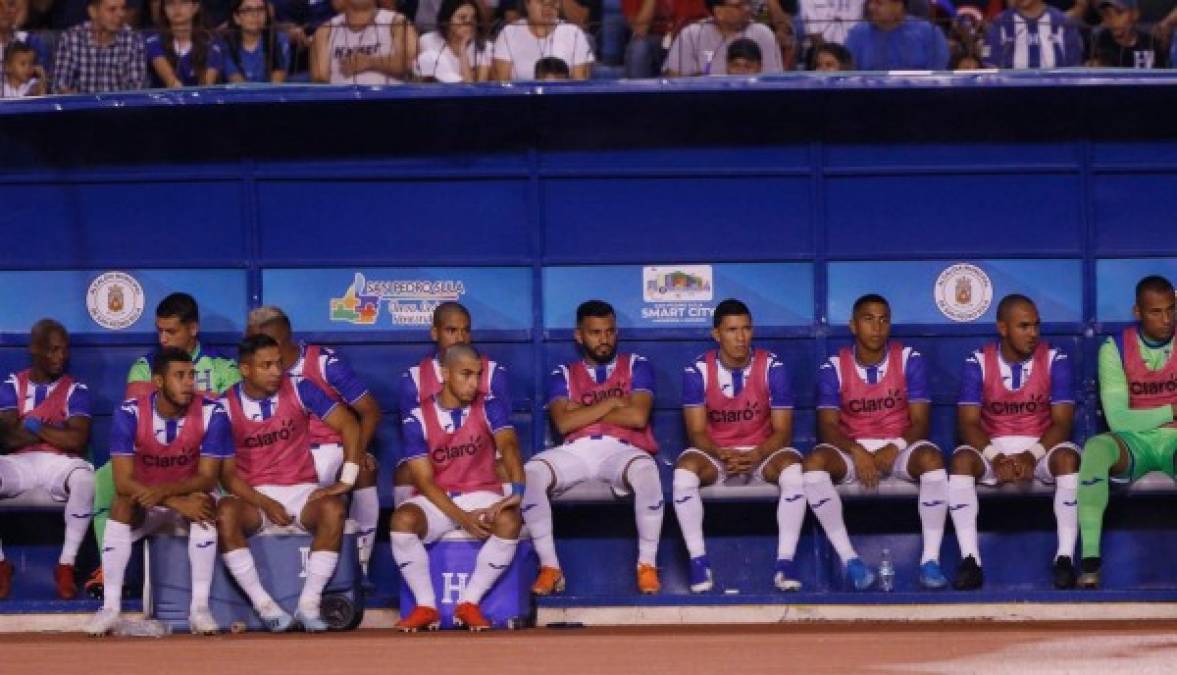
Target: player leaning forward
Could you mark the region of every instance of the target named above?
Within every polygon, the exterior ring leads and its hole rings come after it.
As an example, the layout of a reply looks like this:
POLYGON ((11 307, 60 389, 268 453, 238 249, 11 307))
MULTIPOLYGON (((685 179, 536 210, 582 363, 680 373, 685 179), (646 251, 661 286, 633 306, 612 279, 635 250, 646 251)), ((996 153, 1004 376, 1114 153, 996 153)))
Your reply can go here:
POLYGON ((92 635, 103 635, 111 631, 119 619, 121 595, 125 570, 131 555, 134 540, 170 528, 188 528, 192 591, 189 620, 191 632, 209 634, 219 632, 209 608, 209 595, 215 562, 217 537, 214 501, 209 493, 215 488, 224 458, 232 457, 234 449, 224 406, 195 392, 195 368, 187 351, 167 346, 155 353, 151 363, 153 391, 125 401, 113 415, 110 451, 115 490, 101 558, 105 575, 103 607, 85 628, 92 635))
POLYGON ((342 496, 352 490, 361 467, 360 427, 354 416, 310 380, 290 377, 283 368, 279 343, 263 333, 247 337, 239 344, 239 367, 243 381, 226 391, 225 406, 230 416, 236 456, 225 460, 221 481, 231 494, 219 501, 217 510, 222 557, 227 568, 248 597, 267 628, 275 632, 285 631, 296 621, 309 633, 328 629, 320 615, 321 596, 339 561, 346 509, 342 496), (270 525, 282 527, 293 525, 312 534, 305 582, 292 619, 263 588, 246 538, 270 525), (311 447, 309 429, 311 416, 316 416, 342 438, 344 461, 337 483, 320 488, 311 447))
POLYGON ((524 487, 517 437, 509 419, 509 410, 501 398, 486 398, 479 390, 484 363, 477 351, 465 343, 448 347, 442 360, 442 389, 409 413, 404 423, 405 447, 403 463, 409 467, 415 493, 398 507, 391 518, 391 548, 399 570, 414 595, 416 607, 395 626, 405 632, 438 628, 439 618, 425 545, 459 528, 485 542, 477 555, 474 571, 454 610, 454 623, 479 631, 490 627, 478 604, 514 559, 522 523, 519 507, 524 487), (503 468, 511 483, 511 494, 505 496, 496 469, 496 452, 502 455, 503 468))
POLYGON ((803 483, 801 454, 791 446, 793 396, 784 364, 775 354, 752 346, 753 327, 750 309, 740 300, 727 299, 717 305, 713 318, 712 336, 718 347, 696 358, 685 370, 683 378, 684 421, 691 444, 679 457, 673 477, 674 507, 690 557, 690 591, 703 593, 713 587, 712 569, 706 555, 700 486, 715 484, 773 483, 780 487, 777 511, 779 532, 777 560, 773 576, 774 585, 784 592, 801 588, 792 564, 806 507, 803 483))

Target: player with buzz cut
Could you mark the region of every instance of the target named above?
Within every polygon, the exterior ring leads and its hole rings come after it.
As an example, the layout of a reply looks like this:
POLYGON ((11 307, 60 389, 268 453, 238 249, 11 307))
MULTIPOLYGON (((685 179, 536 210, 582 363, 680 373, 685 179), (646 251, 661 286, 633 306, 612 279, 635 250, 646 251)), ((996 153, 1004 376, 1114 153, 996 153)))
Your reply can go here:
MULTIPOLYGON (((67 372, 69 360, 69 335, 61 324, 51 319, 42 319, 32 326, 29 343, 30 367, 10 375, 0 386, 0 427, 7 428, 4 451, 9 453, 0 456, 0 499, 15 497, 38 488, 46 490, 54 501, 64 503, 65 537, 54 573, 56 593, 59 598, 68 600, 76 597, 75 560, 90 522, 94 487, 94 468, 81 456, 86 450, 91 430, 91 396, 86 386, 74 380, 67 372)), ((7 597, 10 591, 14 568, 0 551, 0 599, 7 597)))
MULTIPOLYGON (((282 357, 282 365, 292 377, 309 379, 329 395, 334 402, 342 404, 358 419, 360 427, 360 447, 365 450, 364 459, 351 498, 349 513, 358 528, 357 545, 361 567, 366 574, 380 514, 379 498, 376 487, 377 467, 375 459, 368 452, 381 418, 379 404, 341 356, 328 347, 294 341, 290 319, 279 307, 264 306, 250 311, 247 324, 247 334, 265 333, 278 342, 282 357)), ((320 484, 326 488, 336 482, 343 464, 343 449, 341 437, 317 418, 311 418, 311 448, 320 484)))
POLYGON ((282 633, 297 621, 306 632, 319 632, 328 629, 320 614, 321 594, 335 571, 341 549, 345 515, 344 496, 352 489, 359 473, 362 452, 359 425, 354 416, 310 380, 292 378, 284 371, 279 344, 266 334, 244 337, 239 346, 239 367, 243 380, 225 393, 225 407, 229 414, 236 452, 223 463, 221 481, 231 494, 218 501, 217 512, 222 560, 269 630, 282 633), (293 525, 313 535, 305 567, 306 578, 293 619, 264 590, 246 538, 271 525, 281 527, 293 525), (314 415, 342 437, 344 461, 337 483, 321 488, 310 448, 310 419, 314 415))
POLYGON ((963 443, 953 454, 948 489, 950 513, 961 552, 961 561, 952 585, 959 590, 980 589, 983 579, 977 532, 978 503, 976 482, 991 485, 1036 479, 1055 488, 1054 507, 1059 543, 1052 568, 1054 587, 1064 589, 1075 585, 1074 551, 1078 536, 1077 500, 1080 449, 1069 441, 1074 415, 1074 401, 1071 366, 1066 354, 1040 338, 1040 318, 1034 302, 1022 294, 1004 296, 997 308, 996 324, 1000 339, 969 355, 964 365, 957 411, 958 434, 963 443))
POLYGON ((574 336, 584 358, 556 368, 548 378, 548 410, 552 423, 565 441, 561 446, 538 453, 525 464, 526 484, 523 512, 541 567, 531 591, 540 596, 564 590, 565 581, 555 549, 550 494, 558 494, 588 480, 605 483, 617 494, 633 493, 638 542, 636 577, 638 590, 644 594, 657 593, 661 588, 656 567, 656 555, 663 519, 664 503, 659 471, 653 456, 657 450, 650 419, 654 398, 654 372, 648 361, 636 354, 618 353, 616 315, 609 303, 592 299, 577 307, 574 336))
POLYGON ((680 455, 673 476, 673 504, 690 557, 690 591, 700 593, 713 588, 713 576, 705 548, 700 487, 713 484, 773 483, 780 486, 777 514, 779 532, 777 558, 772 581, 779 590, 790 591, 801 588, 794 569, 793 560, 806 509, 802 471, 802 455, 792 447, 793 396, 785 366, 775 354, 753 346, 753 324, 750 309, 740 300, 726 299, 714 308, 712 337, 719 347, 701 355, 686 367, 683 378, 683 414, 690 446, 680 455))
POLYGON ((833 484, 859 481, 867 488, 875 488, 882 476, 892 475, 919 484, 918 507, 923 539, 919 581, 924 588, 944 588, 948 583, 939 566, 939 556, 947 514, 947 477, 941 450, 927 440, 930 423, 930 398, 925 360, 919 352, 890 339, 891 309, 885 297, 870 293, 855 300, 849 327, 855 341, 822 364, 818 371, 818 443, 804 461, 804 481, 807 500, 845 568, 846 576, 856 590, 865 590, 873 584, 875 575, 853 549, 844 523, 842 502, 833 484))
POLYGON ((1133 313, 1136 323, 1102 343, 1098 355, 1100 398, 1110 432, 1090 437, 1085 444, 1080 470, 1078 517, 1082 536, 1082 558, 1078 586, 1096 589, 1100 581, 1102 520, 1108 500, 1108 481, 1130 482, 1156 470, 1174 477, 1177 448, 1177 356, 1174 352, 1175 308, 1174 286, 1167 278, 1153 275, 1141 279, 1136 286, 1133 313))
POLYGON ((192 633, 214 634, 220 631, 208 605, 217 552, 216 510, 211 493, 216 487, 223 459, 233 456, 234 448, 227 416, 222 404, 195 392, 195 371, 188 353, 176 347, 165 347, 155 354, 152 363, 154 392, 126 401, 113 414, 110 448, 117 495, 113 503, 102 555, 105 574, 103 607, 88 624, 85 631, 95 636, 108 634, 119 621, 124 574, 135 540, 167 528, 187 526, 192 589, 189 622, 192 633))
MULTIPOLYGON (((164 297, 158 304, 155 311, 155 323, 158 345, 154 350, 138 358, 129 369, 124 399, 133 399, 154 391, 152 365, 155 351, 167 347, 179 348, 190 354, 195 370, 196 392, 209 396, 219 396, 240 379, 235 359, 203 344, 199 341, 200 325, 199 308, 194 298, 187 293, 177 292, 164 297)), ((106 523, 116 490, 109 461, 96 472, 93 528, 99 548, 103 548, 106 523)), ((103 572, 100 566, 84 586, 91 595, 102 595, 103 572)))
MULTIPOLYGON (((440 303, 433 311, 430 338, 435 344, 434 352, 423 357, 418 364, 409 368, 403 372, 397 388, 398 403, 402 421, 408 419, 411 411, 424 405, 442 391, 441 362, 449 347, 458 344, 471 345, 471 316, 467 308, 456 302, 449 301, 440 303)), ((499 399, 509 411, 512 405, 506 367, 482 354, 482 377, 478 384, 480 395, 499 399)), ((395 475, 396 503, 400 503, 412 491, 412 480, 408 465, 402 462, 398 465, 395 475)), ((500 478, 505 478, 500 464, 500 478)))
POLYGON ((454 623, 477 632, 491 627, 478 604, 514 559, 522 523, 519 508, 524 488, 524 476, 517 438, 509 419, 509 410, 502 400, 479 393, 484 361, 475 349, 462 343, 449 346, 442 361, 442 389, 422 406, 413 410, 404 421, 405 447, 402 461, 413 477, 414 495, 399 505, 391 518, 391 549, 401 574, 414 596, 416 607, 396 624, 396 629, 408 632, 438 628, 439 618, 425 545, 459 528, 484 542, 479 551, 474 570, 454 610, 454 623), (512 486, 510 495, 505 495, 496 468, 497 450, 512 486))

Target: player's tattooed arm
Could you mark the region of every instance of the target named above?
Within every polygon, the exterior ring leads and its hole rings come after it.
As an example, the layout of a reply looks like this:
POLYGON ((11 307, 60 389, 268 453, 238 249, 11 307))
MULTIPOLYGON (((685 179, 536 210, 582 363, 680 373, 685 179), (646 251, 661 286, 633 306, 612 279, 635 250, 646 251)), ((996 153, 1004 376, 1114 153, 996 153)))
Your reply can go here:
MULTIPOLYGON (((361 446, 361 427, 354 414, 345 406, 336 406, 322 421, 341 436, 343 443, 344 464, 351 463, 360 466, 363 462, 364 450, 361 446)), ((307 501, 330 495, 335 496, 346 494, 354 485, 340 480, 330 487, 316 489, 307 501)))

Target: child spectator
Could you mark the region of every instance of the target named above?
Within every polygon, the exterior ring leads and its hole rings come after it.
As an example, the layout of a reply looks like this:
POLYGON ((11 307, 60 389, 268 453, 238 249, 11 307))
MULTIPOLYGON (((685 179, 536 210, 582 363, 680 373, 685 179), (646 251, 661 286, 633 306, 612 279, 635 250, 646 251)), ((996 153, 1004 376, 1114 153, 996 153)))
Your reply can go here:
POLYGON ((162 20, 158 32, 148 36, 145 41, 146 54, 153 73, 153 86, 171 88, 215 84, 223 67, 223 57, 221 48, 210 31, 203 26, 201 7, 197 0, 164 0, 162 20))
POLYGON ((487 42, 485 30, 486 23, 483 19, 479 4, 474 0, 443 0, 436 18, 437 30, 421 36, 419 43, 420 52, 415 65, 415 74, 421 78, 449 83, 486 81, 490 79, 490 71, 493 59, 491 44, 487 42))
POLYGON ((809 69, 813 71, 826 72, 848 71, 854 69, 853 60, 850 52, 842 44, 827 42, 819 45, 811 51, 809 61, 809 69))
POLYGON ((757 43, 763 56, 763 73, 780 73, 783 69, 780 47, 772 30, 765 25, 751 22, 751 8, 748 0, 707 0, 712 17, 687 26, 679 33, 670 49, 666 65, 667 74, 672 77, 717 74, 726 74, 726 51, 731 42, 744 37, 757 43))
POLYGON ((8 98, 43 95, 45 91, 45 76, 43 68, 35 63, 35 53, 32 47, 20 42, 13 42, 8 45, 3 57, 4 80, 0 92, 0 98, 8 98))
POLYGON ((126 25, 126 0, 89 0, 87 10, 91 19, 68 30, 59 37, 54 66, 55 88, 58 93, 91 93, 138 89, 144 86, 146 79, 143 39, 126 25))
POLYGON ((567 63, 564 60, 557 57, 545 57, 540 59, 536 62, 534 79, 540 81, 547 81, 570 80, 570 70, 567 63))
POLYGON ((588 36, 576 25, 561 20, 558 15, 558 0, 523 0, 527 18, 520 19, 504 27, 494 45, 494 77, 498 80, 531 80, 534 76, 536 62, 545 57, 553 56, 562 59, 570 66, 570 79, 579 80, 588 79, 595 58, 588 36))
POLYGON ((1169 62, 1165 51, 1150 33, 1138 29, 1139 12, 1136 0, 1100 0, 1098 7, 1102 21, 1094 40, 1092 66, 1144 69, 1167 67, 1169 62))
POLYGON ((22 6, 18 0, 0 0, 0 62, 3 62, 5 50, 10 43, 20 42, 34 49, 36 65, 47 66, 49 62, 49 53, 47 45, 38 35, 19 29, 22 14, 27 15, 27 6, 22 6))
POLYGON ((762 68, 762 53, 756 42, 746 38, 742 38, 732 42, 727 48, 726 61, 727 65, 726 74, 731 75, 756 75, 760 73, 762 68))
POLYGON ((289 38, 285 32, 271 30, 269 23, 269 9, 266 0, 233 0, 228 29, 224 38, 224 49, 223 60, 225 79, 230 83, 249 82, 267 82, 280 83, 285 81, 290 67, 291 53, 289 38))

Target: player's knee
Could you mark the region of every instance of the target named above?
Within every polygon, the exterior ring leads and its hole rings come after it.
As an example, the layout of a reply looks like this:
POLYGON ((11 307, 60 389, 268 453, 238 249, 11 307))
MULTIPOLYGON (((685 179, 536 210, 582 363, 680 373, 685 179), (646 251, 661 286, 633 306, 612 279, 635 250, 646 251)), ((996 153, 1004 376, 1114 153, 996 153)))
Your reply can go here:
POLYGON ((951 474, 956 475, 970 475, 975 474, 978 468, 979 460, 975 452, 971 450, 958 450, 952 455, 950 465, 951 474))
POLYGON ((828 471, 830 464, 830 457, 831 449, 827 446, 817 446, 803 461, 803 471, 828 471))
POLYGON ((346 511, 343 500, 336 496, 327 496, 317 500, 318 519, 321 525, 332 527, 336 526, 341 527, 346 516, 346 511))
POLYGON ((1079 453, 1072 448, 1064 446, 1056 449, 1051 454, 1049 465, 1052 475, 1064 475, 1076 473, 1079 469, 1081 459, 1079 453))
POLYGON ((699 475, 704 469, 704 465, 708 463, 697 452, 687 452, 680 455, 676 463, 676 469, 682 469, 699 475))
POLYGON ((134 515, 134 502, 130 497, 122 495, 117 495, 111 504, 109 515, 110 519, 122 523, 130 523, 134 515))
POLYGON ((631 483, 640 483, 652 479, 657 482, 660 482, 657 467, 653 458, 648 456, 635 459, 630 463, 625 473, 631 483))
POLYGON ((406 505, 399 508, 394 511, 390 519, 390 531, 400 533, 414 533, 419 529, 420 521, 420 510, 410 505, 406 505))
POLYGON ((235 531, 239 528, 240 520, 240 510, 241 502, 237 498, 231 497, 227 497, 220 500, 216 506, 216 513, 218 530, 223 531, 235 531))
POLYGON ((943 456, 938 447, 928 444, 923 444, 912 453, 912 460, 920 472, 932 471, 944 468, 944 461, 943 456))
POLYGON ((71 492, 84 491, 93 494, 95 487, 95 475, 93 469, 86 467, 79 467, 71 472, 66 481, 67 486, 71 492))
POLYGON ((524 468, 528 489, 537 489, 545 492, 550 491, 551 487, 554 482, 554 473, 547 463, 540 460, 531 460, 525 464, 524 468))
POLYGON ((506 536, 510 538, 516 538, 522 527, 522 519, 520 509, 515 506, 501 509, 497 515, 494 524, 496 534, 500 536, 506 536))

